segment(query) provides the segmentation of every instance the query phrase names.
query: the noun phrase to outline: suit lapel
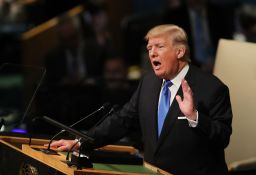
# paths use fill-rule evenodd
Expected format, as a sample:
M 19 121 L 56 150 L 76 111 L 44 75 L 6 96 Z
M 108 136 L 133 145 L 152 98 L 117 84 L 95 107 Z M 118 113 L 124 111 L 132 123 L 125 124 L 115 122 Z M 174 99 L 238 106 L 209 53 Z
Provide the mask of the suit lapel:
M 157 129 L 158 129 L 157 126 L 157 114 L 158 108 L 159 94 L 161 89 L 162 81 L 161 79 L 157 79 L 155 83 L 152 85 L 153 89 L 152 87 L 152 92 L 154 92 L 152 96 L 152 105 L 151 103 L 152 109 L 152 117 L 147 118 L 151 121 L 147 121 L 153 124 L 153 125 L 152 129 L 153 127 L 152 133 L 153 139 L 155 143 L 156 146 L 158 138 Z

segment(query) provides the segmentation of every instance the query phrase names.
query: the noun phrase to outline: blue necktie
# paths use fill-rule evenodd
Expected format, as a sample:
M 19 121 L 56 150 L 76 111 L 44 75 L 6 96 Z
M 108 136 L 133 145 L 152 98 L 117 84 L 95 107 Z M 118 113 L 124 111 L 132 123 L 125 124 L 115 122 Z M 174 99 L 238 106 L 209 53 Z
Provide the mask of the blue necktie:
M 165 81 L 163 86 L 161 95 L 159 103 L 158 112 L 158 136 L 160 136 L 163 125 L 165 119 L 170 106 L 170 91 L 168 87 L 172 85 L 172 82 L 168 80 L 169 81 Z

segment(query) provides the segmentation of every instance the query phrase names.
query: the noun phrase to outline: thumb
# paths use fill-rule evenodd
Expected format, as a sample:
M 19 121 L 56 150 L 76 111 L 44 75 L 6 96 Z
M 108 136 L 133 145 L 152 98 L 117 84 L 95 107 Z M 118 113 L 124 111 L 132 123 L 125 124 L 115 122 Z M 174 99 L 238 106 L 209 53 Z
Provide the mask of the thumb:
M 181 102 L 182 104 L 182 100 L 180 96 L 178 95 L 176 95 L 176 99 L 179 105 Z
M 67 151 L 69 149 L 68 146 L 63 145 L 59 147 L 56 149 L 59 151 Z

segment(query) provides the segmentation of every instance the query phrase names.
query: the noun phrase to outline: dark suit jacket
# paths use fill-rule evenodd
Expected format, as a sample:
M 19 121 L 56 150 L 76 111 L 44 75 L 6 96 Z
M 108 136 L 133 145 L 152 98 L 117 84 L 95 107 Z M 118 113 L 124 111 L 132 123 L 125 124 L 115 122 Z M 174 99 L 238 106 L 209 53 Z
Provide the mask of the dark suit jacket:
M 157 114 L 159 94 L 161 87 L 162 79 L 160 79 L 152 73 L 146 74 L 142 79 L 138 88 L 128 103 L 122 108 L 120 112 L 113 115 L 103 122 L 98 128 L 88 133 L 96 139 L 96 145 L 99 146 L 113 142 L 132 131 L 137 127 L 141 128 L 144 147 L 144 160 L 162 169 L 174 174 L 227 174 L 227 168 L 224 156 L 224 148 L 228 145 L 230 136 L 232 131 L 231 126 L 232 114 L 228 88 L 217 78 L 212 75 L 204 73 L 196 67 L 190 65 L 189 70 L 185 78 L 193 91 L 196 108 L 199 114 L 199 122 L 196 128 L 189 127 L 187 119 L 179 120 L 177 116 L 183 116 L 175 99 L 170 108 L 165 121 L 162 132 L 159 139 L 157 135 Z M 181 86 L 177 93 L 182 96 Z M 87 148 L 91 146 L 87 144 Z

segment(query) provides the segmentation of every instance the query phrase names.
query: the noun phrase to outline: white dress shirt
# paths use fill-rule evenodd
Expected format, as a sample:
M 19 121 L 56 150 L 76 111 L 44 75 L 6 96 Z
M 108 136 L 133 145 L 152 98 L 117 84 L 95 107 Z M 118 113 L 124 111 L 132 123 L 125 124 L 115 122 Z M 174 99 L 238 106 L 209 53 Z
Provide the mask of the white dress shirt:
M 174 84 L 173 85 L 169 87 L 170 93 L 171 93 L 170 100 L 170 107 L 172 103 L 177 93 L 177 92 L 181 85 L 181 83 L 187 73 L 189 69 L 189 65 L 187 64 L 179 73 L 179 74 L 175 77 L 170 81 Z M 184 116 L 187 120 L 189 124 L 190 127 L 196 127 L 198 123 L 198 111 L 197 113 L 197 117 L 195 121 L 190 119 L 185 116 Z M 163 80 L 162 86 L 163 86 L 165 80 Z M 162 91 L 162 87 L 161 89 L 160 95 Z M 160 96 L 159 99 L 160 101 Z

